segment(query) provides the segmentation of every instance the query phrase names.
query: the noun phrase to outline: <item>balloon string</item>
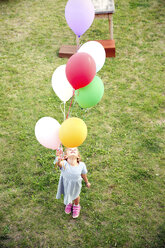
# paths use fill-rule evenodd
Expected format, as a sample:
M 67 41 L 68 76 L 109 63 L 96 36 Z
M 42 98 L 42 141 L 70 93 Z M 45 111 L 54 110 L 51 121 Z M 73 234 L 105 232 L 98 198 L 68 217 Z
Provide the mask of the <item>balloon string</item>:
M 69 110 L 67 114 L 66 119 L 68 119 L 70 110 L 73 102 L 74 94 L 75 96 L 75 91 L 73 91 L 73 95 L 71 99 L 71 104 L 70 102 Z
M 76 102 L 76 101 L 75 97 L 74 100 L 72 104 L 72 108 L 71 108 L 69 116 L 71 116 L 72 111 L 74 106 Z
M 64 116 L 64 121 L 66 119 L 65 116 L 65 102 L 61 103 L 60 105 L 60 108 Z M 61 105 L 63 104 L 64 103 L 64 110 L 63 110 Z
M 80 47 L 80 40 L 79 39 L 80 37 L 76 35 L 76 38 L 77 50 L 78 51 Z
M 64 121 L 66 119 L 65 112 L 65 101 L 64 104 Z

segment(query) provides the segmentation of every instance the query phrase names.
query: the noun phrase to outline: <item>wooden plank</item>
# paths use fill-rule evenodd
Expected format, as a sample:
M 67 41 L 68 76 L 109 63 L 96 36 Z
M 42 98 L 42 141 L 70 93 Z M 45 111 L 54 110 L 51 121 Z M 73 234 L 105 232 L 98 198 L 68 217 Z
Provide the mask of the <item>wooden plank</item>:
M 115 53 L 115 41 L 113 40 L 98 40 L 96 41 L 102 44 L 104 48 L 106 53 L 106 57 L 115 57 L 116 56 Z
M 62 45 L 59 52 L 59 57 L 64 58 L 70 58 L 73 54 L 77 52 L 77 46 L 67 45 Z
M 106 53 L 106 57 L 115 57 L 115 41 L 113 40 L 98 40 L 96 41 L 102 44 L 104 48 Z M 59 57 L 64 58 L 69 58 L 74 54 L 77 52 L 77 46 L 65 45 L 63 45 L 60 49 L 59 53 Z

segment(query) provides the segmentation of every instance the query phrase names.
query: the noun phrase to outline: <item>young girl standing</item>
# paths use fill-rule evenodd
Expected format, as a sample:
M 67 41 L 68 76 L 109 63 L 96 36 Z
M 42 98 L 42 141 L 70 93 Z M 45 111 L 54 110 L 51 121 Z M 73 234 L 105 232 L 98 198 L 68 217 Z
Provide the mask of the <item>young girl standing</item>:
M 73 148 L 67 148 L 65 152 L 65 156 L 63 161 L 60 157 L 60 153 L 57 153 L 58 158 L 58 162 L 57 163 L 60 169 L 61 169 L 61 173 L 59 181 L 57 195 L 56 194 L 56 199 L 60 199 L 62 194 L 64 195 L 64 204 L 66 205 L 65 210 L 65 214 L 70 214 L 72 210 L 73 212 L 72 217 L 75 218 L 79 217 L 81 207 L 79 203 L 80 201 L 80 195 L 82 184 L 82 180 L 83 178 L 87 186 L 89 189 L 91 184 L 88 182 L 87 175 L 87 171 L 85 163 L 81 162 L 80 161 L 80 155 L 77 147 Z M 72 200 L 74 204 L 72 206 Z

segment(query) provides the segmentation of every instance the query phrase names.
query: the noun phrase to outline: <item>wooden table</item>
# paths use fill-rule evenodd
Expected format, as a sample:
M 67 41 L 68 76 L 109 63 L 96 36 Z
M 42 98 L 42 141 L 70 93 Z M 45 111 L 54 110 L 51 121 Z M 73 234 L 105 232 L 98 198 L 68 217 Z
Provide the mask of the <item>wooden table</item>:
M 106 53 L 106 57 L 115 57 L 115 42 L 113 39 L 113 14 L 115 11 L 115 9 L 114 0 L 92 0 L 95 10 L 95 18 L 107 18 L 109 23 L 109 31 L 110 39 L 106 40 L 96 40 L 99 42 L 104 46 Z M 65 45 L 63 45 L 60 49 L 59 53 L 59 57 L 68 58 L 74 54 L 77 50 L 77 46 Z

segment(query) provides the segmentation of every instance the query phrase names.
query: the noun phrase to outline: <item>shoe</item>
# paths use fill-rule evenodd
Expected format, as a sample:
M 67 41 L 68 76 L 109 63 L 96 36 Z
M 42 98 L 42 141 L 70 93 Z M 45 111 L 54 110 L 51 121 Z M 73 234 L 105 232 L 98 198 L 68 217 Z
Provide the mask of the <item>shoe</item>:
M 65 212 L 66 214 L 70 214 L 71 212 L 72 206 L 71 202 L 70 204 L 67 204 L 65 208 Z
M 80 205 L 73 205 L 73 213 L 72 217 L 75 218 L 77 218 L 79 216 L 81 207 Z

